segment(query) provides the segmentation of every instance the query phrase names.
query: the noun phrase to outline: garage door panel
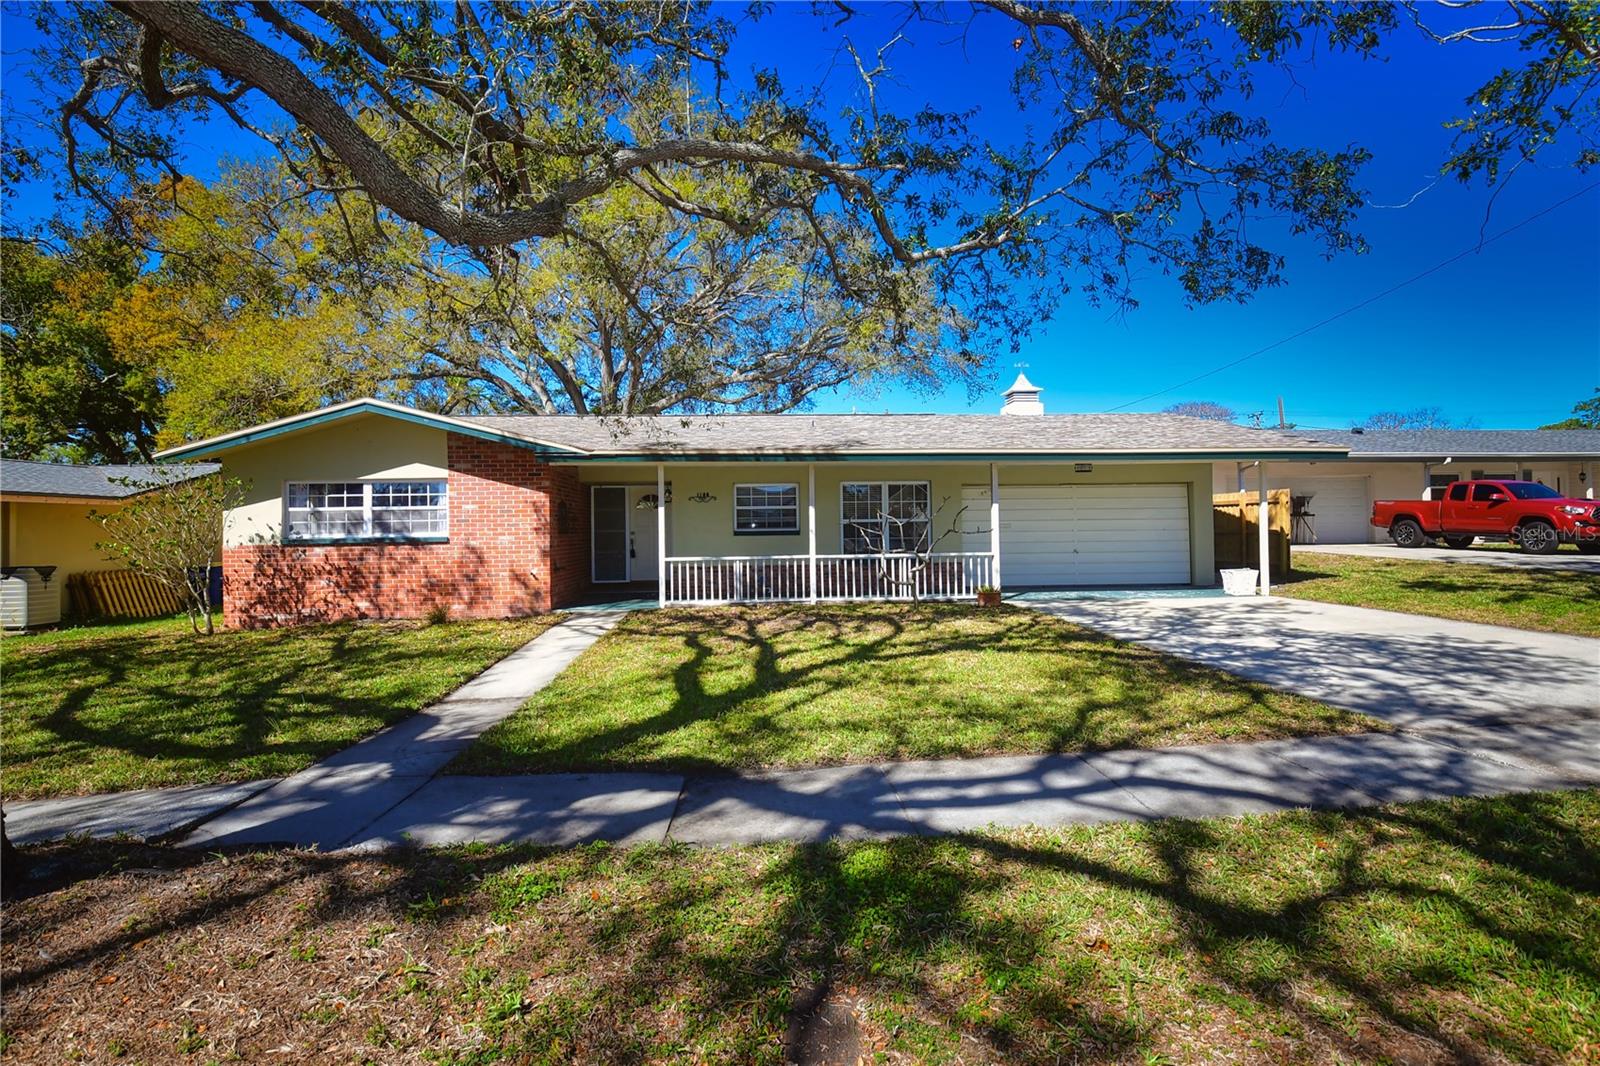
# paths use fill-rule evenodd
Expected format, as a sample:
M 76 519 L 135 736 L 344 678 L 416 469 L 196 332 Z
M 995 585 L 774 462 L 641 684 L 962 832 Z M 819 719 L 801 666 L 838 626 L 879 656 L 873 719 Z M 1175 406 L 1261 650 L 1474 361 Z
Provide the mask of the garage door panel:
M 1001 486 L 1001 568 L 1007 585 L 1119 585 L 1188 583 L 1191 579 L 1188 486 L 1187 485 Z M 978 487 L 963 494 L 970 506 L 988 506 L 988 493 Z M 968 547 L 983 551 L 974 535 Z
M 1368 479 L 1363 477 L 1292 478 L 1289 487 L 1292 495 L 1312 495 L 1307 508 L 1314 515 L 1309 521 L 1314 531 L 1314 542 L 1331 544 L 1368 542 L 1371 538 L 1369 519 Z M 1300 535 L 1296 543 L 1312 539 Z

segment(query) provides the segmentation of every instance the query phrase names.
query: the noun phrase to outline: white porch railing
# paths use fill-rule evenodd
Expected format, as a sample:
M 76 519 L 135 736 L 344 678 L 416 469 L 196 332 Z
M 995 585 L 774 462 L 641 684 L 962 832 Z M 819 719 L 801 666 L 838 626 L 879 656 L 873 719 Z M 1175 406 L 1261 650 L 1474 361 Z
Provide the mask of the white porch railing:
M 980 586 L 994 584 L 994 561 L 991 553 L 937 553 L 921 557 L 909 554 L 867 555 L 670 557 L 666 558 L 663 604 L 709 604 L 747 602 L 949 599 L 973 598 Z M 812 558 L 815 562 L 815 588 L 812 584 Z

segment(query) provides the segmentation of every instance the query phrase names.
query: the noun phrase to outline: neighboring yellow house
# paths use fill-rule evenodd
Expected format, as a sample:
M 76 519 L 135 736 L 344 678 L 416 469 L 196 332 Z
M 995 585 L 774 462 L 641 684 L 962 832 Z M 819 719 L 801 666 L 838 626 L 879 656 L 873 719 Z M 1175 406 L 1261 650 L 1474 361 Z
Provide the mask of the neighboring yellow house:
M 52 578 L 64 581 L 73 572 L 124 568 L 125 562 L 110 559 L 95 546 L 106 535 L 101 525 L 90 517 L 91 511 L 109 512 L 126 499 L 145 491 L 138 482 L 156 483 L 157 477 L 172 478 L 174 468 L 145 465 L 81 465 L 0 459 L 0 568 L 55 566 Z M 217 471 L 218 464 L 195 464 L 190 472 L 193 477 Z M 120 484 L 122 478 L 134 484 Z

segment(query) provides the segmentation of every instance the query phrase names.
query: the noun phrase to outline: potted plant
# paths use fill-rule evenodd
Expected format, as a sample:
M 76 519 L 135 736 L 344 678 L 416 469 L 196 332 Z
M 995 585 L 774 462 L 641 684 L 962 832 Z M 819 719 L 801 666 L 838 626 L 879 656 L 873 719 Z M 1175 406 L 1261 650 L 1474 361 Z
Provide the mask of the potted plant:
M 977 599 L 980 607 L 999 607 L 1001 602 L 1001 593 L 999 588 L 991 585 L 980 585 L 977 590 Z

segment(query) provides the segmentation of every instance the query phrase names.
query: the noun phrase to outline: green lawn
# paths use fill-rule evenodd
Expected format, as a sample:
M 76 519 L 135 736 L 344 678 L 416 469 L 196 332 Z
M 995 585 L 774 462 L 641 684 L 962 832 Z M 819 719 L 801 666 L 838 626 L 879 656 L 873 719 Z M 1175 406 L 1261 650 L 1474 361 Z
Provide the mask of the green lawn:
M 267 777 L 290 773 L 424 707 L 551 625 L 550 616 L 513 622 L 461 622 L 429 627 L 410 623 L 361 623 L 193 636 L 184 618 L 71 629 L 0 640 L 2 794 L 13 799 Z
M 1579 792 L 1397 806 L 1352 814 L 1310 813 L 810 846 L 542 850 L 482 848 L 360 856 L 281 852 L 224 858 L 108 844 L 29 850 L 33 861 L 55 864 L 62 886 L 5 908 L 3 960 L 7 1061 L 275 1061 L 493 1063 L 779 1063 L 797 1004 L 817 1001 L 848 1053 L 832 1061 L 1047 1063 L 1070 1062 L 1594 1062 L 1600 1054 L 1600 793 Z
M 1291 579 L 1274 590 L 1292 597 L 1537 630 L 1600 637 L 1600 575 L 1471 564 L 1360 558 L 1295 550 Z
M 1029 610 L 952 604 L 795 606 L 636 612 L 577 660 L 563 675 L 451 764 L 454 773 L 650 768 L 712 772 L 755 767 L 1136 747 L 1383 729 L 1376 721 L 1117 641 Z

